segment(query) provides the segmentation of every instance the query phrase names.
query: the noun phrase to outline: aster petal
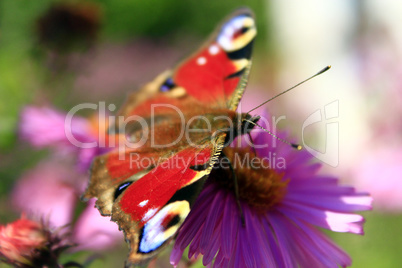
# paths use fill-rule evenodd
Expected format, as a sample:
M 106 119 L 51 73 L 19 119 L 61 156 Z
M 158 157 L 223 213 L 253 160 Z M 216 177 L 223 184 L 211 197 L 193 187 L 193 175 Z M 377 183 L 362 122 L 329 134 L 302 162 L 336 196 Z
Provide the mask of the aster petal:
M 319 163 L 313 164 L 311 163 L 312 159 L 310 157 L 306 158 L 306 159 L 302 160 L 300 164 L 297 168 L 293 167 L 289 168 L 291 172 L 288 174 L 292 173 L 292 178 L 295 178 L 292 180 L 297 180 L 301 181 L 310 180 L 315 178 L 319 179 L 322 175 L 318 175 L 322 167 L 323 166 Z M 302 173 L 297 173 L 296 170 L 302 170 Z M 329 177 L 327 175 L 323 177 Z
M 170 265 L 171 263 L 174 267 L 178 267 L 177 266 L 181 259 L 184 252 L 184 250 L 181 250 L 179 246 L 176 244 L 175 244 L 172 250 L 170 257 Z
M 220 250 L 217 255 L 213 264 L 213 266 L 214 268 L 217 267 L 227 267 L 227 264 L 225 266 L 225 262 L 226 264 L 227 262 L 228 257 L 227 259 L 223 254 L 221 250 Z
M 231 257 L 229 260 L 229 267 L 243 267 L 245 266 L 242 254 L 242 246 L 241 244 L 242 242 L 240 238 L 240 231 L 242 227 L 240 226 L 240 222 L 241 221 L 237 220 L 232 224 L 236 227 L 236 240 L 233 241 L 234 245 L 235 243 L 234 249 L 235 255 L 233 255 L 233 251 Z M 233 260 L 233 262 L 230 261 Z
M 332 259 L 333 262 L 339 264 L 344 267 L 351 265 L 351 258 L 343 250 L 338 247 L 324 235 L 315 228 L 305 222 L 296 220 L 295 222 L 300 230 L 302 230 L 305 235 L 305 241 L 309 241 L 309 248 L 313 245 L 320 250 L 319 257 L 324 256 L 326 261 Z
M 316 175 L 312 178 L 305 179 L 301 179 L 292 177 L 292 179 L 288 185 L 289 192 L 298 192 L 315 193 L 319 193 L 325 195 L 329 194 L 332 195 L 334 194 L 339 195 L 344 195 L 353 194 L 355 191 L 353 187 L 338 187 L 338 182 L 339 182 L 337 178 L 329 177 L 321 177 Z
M 276 267 L 283 267 L 285 266 L 285 262 L 281 253 L 280 248 L 276 241 L 276 237 L 272 230 L 271 226 L 265 216 L 263 228 L 268 238 L 266 242 L 267 244 L 266 248 L 271 250 L 273 258 L 273 260 L 276 264 Z
M 212 239 L 209 243 L 208 247 L 205 250 L 204 256 L 203 259 L 203 264 L 205 265 L 209 265 L 211 264 L 219 249 L 219 235 L 215 234 L 212 238 Z M 217 225 L 217 229 L 220 229 L 220 225 L 221 221 L 220 220 L 218 227 Z
M 266 233 L 264 229 L 261 225 L 264 225 L 264 220 L 259 216 L 253 214 L 249 209 L 245 209 L 245 216 L 247 220 L 246 227 L 248 231 L 249 239 L 251 241 L 256 241 L 251 245 L 254 245 L 253 250 L 256 254 L 256 258 L 262 267 L 277 267 L 274 261 L 274 254 L 271 249 L 273 248 L 268 244 L 269 236 L 271 236 L 271 232 Z
M 201 238 L 201 232 L 196 232 L 192 241 L 189 247 L 188 258 L 192 258 L 200 254 L 199 246 Z M 203 228 L 203 225 L 200 227 Z
M 251 222 L 253 219 L 249 212 L 249 208 L 242 204 L 242 209 L 244 214 L 245 222 L 245 226 L 240 226 L 239 238 L 238 240 L 242 247 L 242 253 L 245 264 L 245 267 L 253 268 L 258 266 L 256 264 L 256 259 L 259 259 L 259 250 L 257 245 L 256 247 L 256 243 L 255 241 L 250 239 L 251 237 L 250 238 L 251 233 L 250 228 L 252 224 Z M 238 221 L 240 220 L 239 218 Z
M 364 218 L 361 216 L 356 214 L 338 213 L 316 209 L 310 206 L 305 206 L 301 204 L 291 203 L 284 200 L 279 209 L 278 210 L 292 219 L 297 218 L 302 219 L 310 223 L 323 228 L 338 232 L 350 232 L 358 234 L 363 234 L 362 225 L 364 222 Z
M 297 264 L 294 259 L 290 254 L 290 250 L 288 250 L 292 247 L 287 240 L 287 236 L 286 231 L 282 230 L 283 228 L 279 222 L 281 222 L 280 217 L 276 217 L 276 213 L 270 213 L 269 218 L 269 220 L 267 215 L 266 218 L 268 222 L 269 222 L 274 234 L 276 238 L 276 242 L 280 251 L 279 251 L 281 255 L 285 265 L 281 266 L 287 268 L 297 267 Z
M 372 198 L 368 196 L 329 196 L 320 194 L 312 195 L 307 195 L 303 193 L 291 193 L 286 196 L 286 202 L 289 202 L 301 204 L 319 209 L 332 211 L 337 212 L 349 212 L 356 211 L 367 210 L 372 207 L 370 206 Z
M 224 211 L 222 221 L 227 224 L 228 225 L 221 229 L 221 248 L 222 254 L 226 257 L 224 258 L 229 258 L 234 249 L 233 250 L 234 245 L 233 240 L 234 242 L 237 238 L 237 231 L 234 229 L 237 229 L 237 225 L 235 222 L 235 217 L 236 217 L 235 213 L 231 213 L 237 208 L 234 208 L 234 203 L 229 199 L 232 198 L 228 195 L 223 195 L 223 200 L 222 200 L 225 205 L 226 209 Z M 217 194 L 222 194 L 218 192 Z
M 242 255 L 240 249 L 241 251 L 241 247 L 238 241 L 240 240 L 236 240 L 235 245 L 235 253 L 229 261 L 228 267 L 244 267 L 242 259 Z
M 180 249 L 183 250 L 188 246 L 193 239 L 196 234 L 201 228 L 205 221 L 206 216 L 205 210 L 209 205 L 209 200 L 206 200 L 205 199 L 210 191 L 207 190 L 205 193 L 201 193 L 199 197 L 201 201 L 195 203 L 190 213 L 186 219 L 187 224 L 182 225 L 177 238 L 176 243 L 180 245 Z M 190 215 L 197 215 L 193 217 Z
M 220 199 L 221 199 L 219 195 L 216 195 L 212 201 L 210 206 L 210 210 L 211 211 L 207 212 L 209 216 L 207 217 L 204 225 L 202 231 L 201 239 L 199 247 L 200 248 L 200 252 L 205 255 L 205 251 L 206 252 L 208 248 L 211 248 L 212 241 L 214 238 L 214 234 L 215 228 L 220 228 L 217 225 L 218 220 L 218 216 L 221 216 L 222 212 L 222 204 Z
M 324 252 L 327 252 L 328 259 L 329 258 L 333 258 L 335 262 L 340 264 L 342 268 L 343 267 L 351 266 L 352 262 L 352 260 L 349 255 L 340 248 L 335 244 L 328 238 L 317 230 L 311 230 L 316 234 L 317 240 L 321 242 L 320 246 Z M 315 236 L 311 236 L 312 238 Z M 332 254 L 328 254 L 329 252 Z
M 326 251 L 318 245 L 322 244 L 321 241 L 315 241 L 299 228 L 299 226 L 295 227 L 294 222 L 290 222 L 289 220 L 285 220 L 281 222 L 285 228 L 289 231 L 288 239 L 291 238 L 295 245 L 292 249 L 293 254 L 297 255 L 297 259 L 299 264 L 301 264 L 301 267 L 331 267 L 338 268 L 337 262 L 331 259 L 331 251 Z

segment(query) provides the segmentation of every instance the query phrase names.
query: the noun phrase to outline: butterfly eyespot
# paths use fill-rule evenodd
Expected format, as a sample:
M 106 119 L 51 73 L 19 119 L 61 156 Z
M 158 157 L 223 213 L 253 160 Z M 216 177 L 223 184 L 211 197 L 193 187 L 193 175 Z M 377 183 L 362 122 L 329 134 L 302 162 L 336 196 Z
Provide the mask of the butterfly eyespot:
M 239 29 L 237 29 L 234 33 L 232 39 L 233 37 L 233 41 L 234 40 L 239 37 L 240 37 L 246 33 L 247 31 L 251 29 L 252 28 L 245 26 L 247 27 L 243 27 Z
M 120 196 L 118 195 L 122 194 L 125 189 L 133 183 L 132 181 L 128 182 L 123 183 L 117 187 L 117 188 L 114 195 L 114 198 L 115 200 Z
M 190 203 L 184 200 L 176 201 L 167 205 L 160 210 L 149 219 L 143 227 L 140 232 L 139 239 L 138 252 L 143 254 L 144 253 L 149 253 L 155 250 L 162 246 L 166 241 L 174 237 L 181 224 L 184 220 L 190 211 Z
M 161 85 L 160 90 L 162 92 L 167 92 L 174 88 L 175 87 L 177 86 L 174 83 L 172 78 L 167 78 L 169 79 L 166 79 L 164 83 Z
M 250 28 L 251 27 L 243 27 L 242 29 L 241 27 L 240 33 L 243 34 L 247 32 Z
M 169 229 L 169 228 L 174 226 L 180 223 L 181 219 L 179 215 L 175 215 L 164 227 L 165 230 Z

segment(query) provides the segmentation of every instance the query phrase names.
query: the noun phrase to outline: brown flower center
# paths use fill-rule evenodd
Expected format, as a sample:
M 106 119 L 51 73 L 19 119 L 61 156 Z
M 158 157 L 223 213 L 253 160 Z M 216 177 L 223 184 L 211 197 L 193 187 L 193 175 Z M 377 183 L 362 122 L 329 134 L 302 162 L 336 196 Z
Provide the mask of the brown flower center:
M 280 202 L 286 193 L 287 185 L 288 181 L 283 181 L 283 174 L 278 173 L 272 168 L 272 159 L 256 157 L 251 148 L 243 149 L 236 149 L 228 147 L 223 150 L 223 157 L 220 158 L 219 168 L 212 171 L 211 176 L 216 182 L 224 188 L 234 193 L 235 192 L 234 183 L 234 176 L 236 176 L 239 190 L 239 199 L 260 211 L 265 211 L 271 208 Z

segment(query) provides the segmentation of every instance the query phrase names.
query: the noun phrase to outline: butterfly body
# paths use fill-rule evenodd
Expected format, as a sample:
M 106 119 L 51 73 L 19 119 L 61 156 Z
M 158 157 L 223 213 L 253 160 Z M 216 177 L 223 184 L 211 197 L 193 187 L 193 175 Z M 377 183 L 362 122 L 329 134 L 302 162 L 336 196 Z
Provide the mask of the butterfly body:
M 172 239 L 190 211 L 192 203 L 202 188 L 204 182 L 216 162 L 223 148 L 237 136 L 247 133 L 251 130 L 248 121 L 256 122 L 259 118 L 253 118 L 249 115 L 237 113 L 236 109 L 245 88 L 251 64 L 250 60 L 252 44 L 256 33 L 255 24 L 251 11 L 243 8 L 229 17 L 203 47 L 172 70 L 163 72 L 139 91 L 132 94 L 120 111 L 120 119 L 111 131 L 125 134 L 129 142 L 105 155 L 96 158 L 92 166 L 90 182 L 83 199 L 97 197 L 96 204 L 102 215 L 110 215 L 123 231 L 130 246 L 129 263 L 144 263 L 154 256 Z

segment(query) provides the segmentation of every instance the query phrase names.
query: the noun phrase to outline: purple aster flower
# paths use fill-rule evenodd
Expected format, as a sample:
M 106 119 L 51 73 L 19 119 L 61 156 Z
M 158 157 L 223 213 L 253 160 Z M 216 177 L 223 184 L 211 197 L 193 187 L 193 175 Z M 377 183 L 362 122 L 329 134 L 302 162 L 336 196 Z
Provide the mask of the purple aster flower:
M 218 267 L 343 267 L 351 265 L 351 258 L 321 232 L 319 227 L 337 232 L 348 232 L 362 235 L 364 218 L 353 211 L 371 210 L 371 197 L 364 193 L 357 193 L 353 187 L 339 186 L 337 178 L 319 174 L 320 164 L 311 163 L 312 157 L 307 151 L 296 151 L 288 145 L 280 142 L 267 133 L 255 130 L 252 134 L 255 150 L 246 144 L 247 136 L 240 138 L 241 146 L 235 148 L 236 141 L 229 147 L 225 148 L 223 152 L 230 161 L 233 171 L 227 166 L 221 165 L 213 170 L 204 188 L 179 231 L 171 256 L 171 263 L 177 266 L 185 249 L 189 246 L 189 258 L 203 255 L 203 264 Z M 232 174 L 236 175 L 238 182 L 240 203 L 244 217 L 244 226 L 241 220 L 240 211 L 236 202 Z M 268 123 L 262 118 L 259 123 L 269 130 Z M 281 138 L 288 139 L 284 133 L 276 133 Z

